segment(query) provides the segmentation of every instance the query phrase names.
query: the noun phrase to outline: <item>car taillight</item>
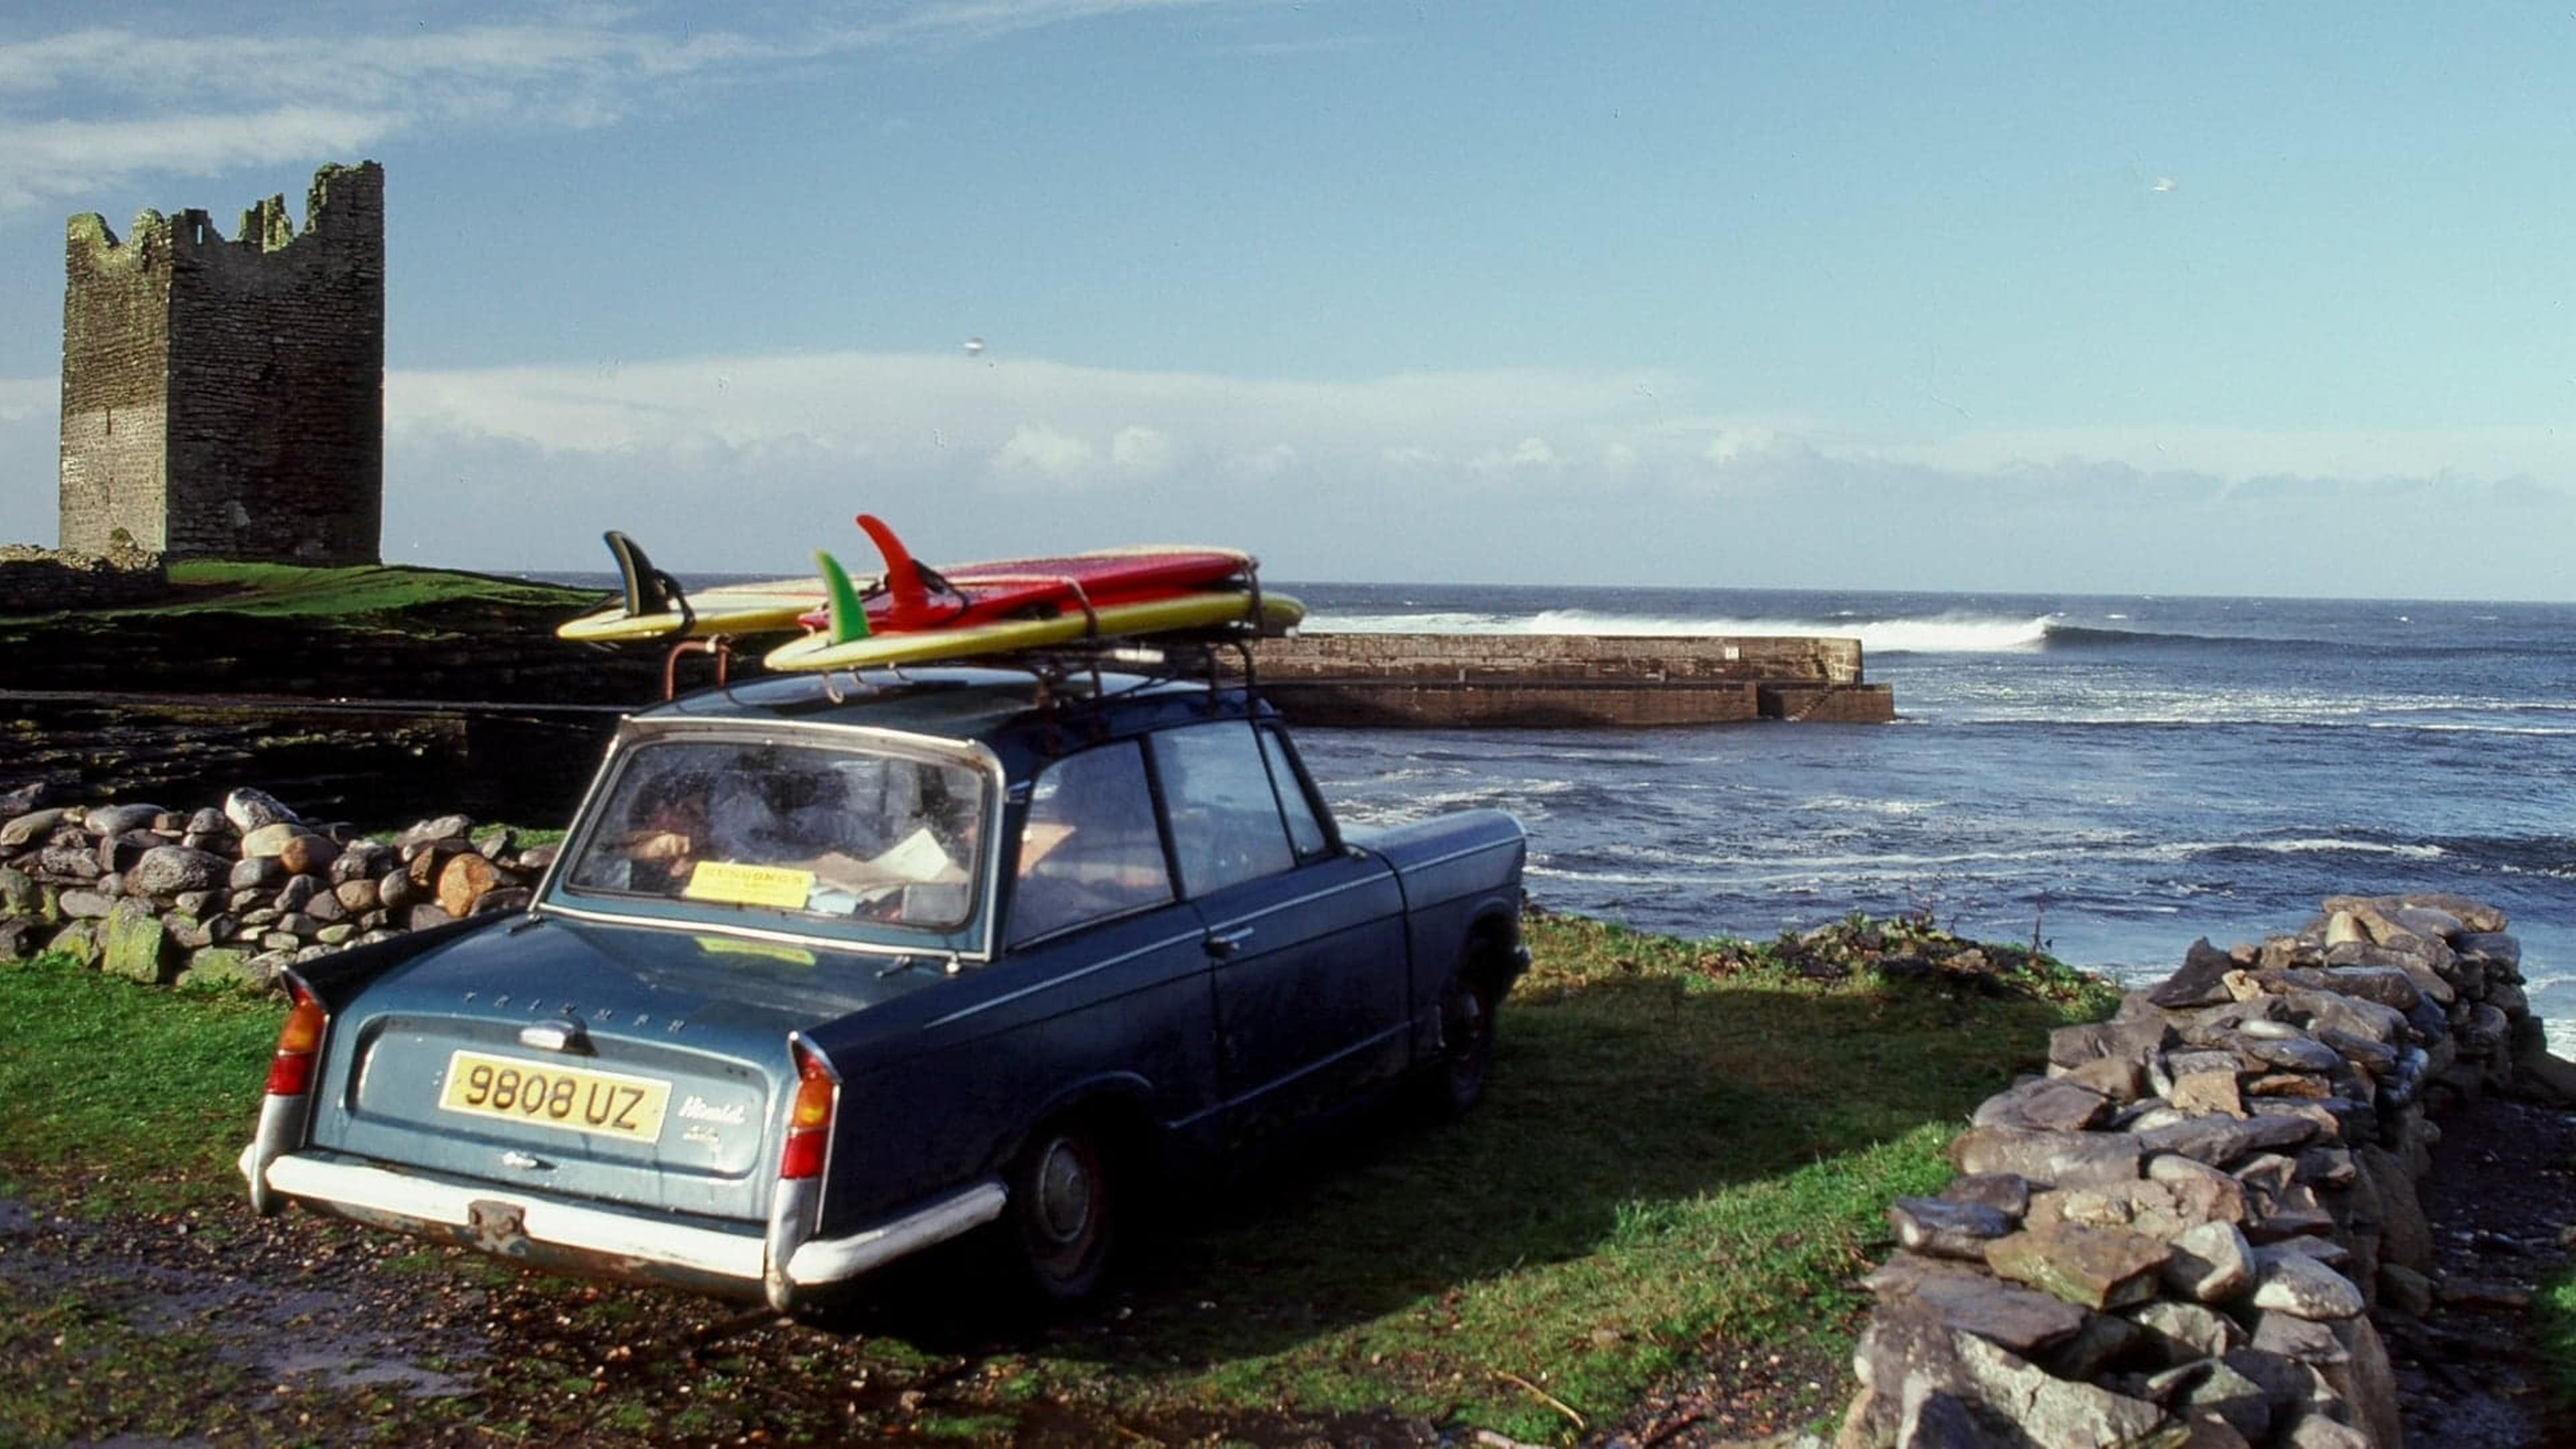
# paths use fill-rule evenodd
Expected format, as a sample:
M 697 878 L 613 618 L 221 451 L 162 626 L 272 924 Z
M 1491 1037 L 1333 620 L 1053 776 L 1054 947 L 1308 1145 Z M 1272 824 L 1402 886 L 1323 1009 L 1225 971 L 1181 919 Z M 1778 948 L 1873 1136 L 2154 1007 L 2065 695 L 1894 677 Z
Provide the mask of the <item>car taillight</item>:
M 265 1091 L 272 1096 L 301 1096 L 309 1090 L 315 1063 L 328 1020 L 324 1007 L 302 986 L 292 986 L 293 1005 L 281 1031 Z
M 837 1084 L 826 1063 L 801 1041 L 793 1047 L 800 1077 L 790 1113 L 780 1167 L 781 1180 L 811 1179 L 821 1174 L 829 1141 Z

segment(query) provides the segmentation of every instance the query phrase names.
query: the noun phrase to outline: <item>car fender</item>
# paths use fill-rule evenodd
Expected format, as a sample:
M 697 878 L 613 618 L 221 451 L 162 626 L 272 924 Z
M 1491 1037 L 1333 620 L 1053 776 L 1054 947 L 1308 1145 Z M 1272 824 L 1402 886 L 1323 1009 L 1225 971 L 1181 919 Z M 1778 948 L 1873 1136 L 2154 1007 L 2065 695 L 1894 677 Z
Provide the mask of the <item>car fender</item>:
M 1071 1116 L 1109 1113 L 1134 1133 L 1132 1144 L 1159 1158 L 1161 1124 L 1153 1118 L 1153 1085 L 1138 1073 L 1108 1072 L 1070 1083 L 1038 1102 L 1002 1140 L 997 1142 L 987 1168 L 999 1172 L 1014 1160 L 1043 1125 Z

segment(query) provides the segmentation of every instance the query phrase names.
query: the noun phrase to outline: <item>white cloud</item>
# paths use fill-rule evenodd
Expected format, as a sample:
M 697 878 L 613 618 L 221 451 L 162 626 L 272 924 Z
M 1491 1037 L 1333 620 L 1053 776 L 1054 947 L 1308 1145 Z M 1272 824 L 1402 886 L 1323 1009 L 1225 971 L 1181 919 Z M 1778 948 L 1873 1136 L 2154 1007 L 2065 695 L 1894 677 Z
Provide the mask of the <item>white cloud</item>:
M 1039 424 L 1021 424 L 994 454 L 992 471 L 999 477 L 1017 479 L 1034 478 L 1059 481 L 1081 480 L 1092 471 L 1095 455 L 1093 447 L 1082 439 Z
M 1769 428 L 1757 426 L 1719 427 L 1699 452 L 1702 459 L 1721 468 L 1756 458 L 1779 447 L 1782 441 L 1781 435 Z
M 1224 467 L 1227 475 L 1239 481 L 1263 482 L 1282 476 L 1297 465 L 1300 456 L 1295 448 L 1283 442 L 1252 450 L 1233 454 L 1227 458 Z
M 1278 579 L 1610 581 L 2027 590 L 2492 595 L 2563 594 L 2576 465 L 2543 431 L 2389 435 L 2358 451 L 2338 435 L 2200 435 L 2190 465 L 2137 466 L 2106 433 L 2097 453 L 2071 433 L 2030 433 L 2031 452 L 2014 454 L 1998 432 L 1944 443 L 1868 443 L 1787 420 L 1690 412 L 1689 386 L 1658 381 L 1683 424 L 1635 413 L 1629 377 L 1499 372 L 1427 374 L 1327 383 L 1079 367 L 1026 358 L 989 368 L 940 353 L 707 358 L 618 368 L 401 369 L 387 376 L 387 556 L 484 568 L 590 568 L 601 528 L 627 528 L 683 572 L 796 570 L 814 547 L 858 547 L 848 519 L 862 507 L 894 519 L 927 558 L 997 557 L 1153 539 L 1193 538 L 1253 548 Z M 0 378 L 0 539 L 52 539 L 55 378 Z M 2433 569 L 2355 575 L 2399 537 Z
M 1560 461 L 1555 449 L 1543 438 L 1530 435 L 1506 450 L 1493 450 L 1479 456 L 1469 465 L 1474 472 L 1485 473 L 1554 468 Z
M 1229 0 L 975 0 L 886 7 L 864 26 L 801 24 L 773 34 L 697 27 L 682 15 L 655 30 L 650 13 L 580 7 L 553 21 L 436 27 L 393 11 L 372 32 L 335 33 L 318 17 L 292 35 L 164 34 L 100 26 L 0 44 L 0 211 L 29 208 L 159 174 L 206 176 L 231 168 L 352 151 L 427 132 L 611 126 L 644 107 L 666 109 L 691 86 L 750 83 L 782 66 L 876 49 L 979 43 L 1023 31 L 1134 12 L 1196 8 Z M 297 103 L 277 104 L 274 78 L 293 76 Z
M 27 207 L 146 171 L 204 175 L 234 165 L 302 161 L 316 154 L 343 154 L 368 148 L 402 125 L 393 114 L 295 106 L 254 113 L 195 117 L 183 125 L 164 120 L 54 121 L 24 126 L 0 125 L 0 151 L 13 157 L 9 169 L 0 173 L 0 210 Z M 111 226 L 123 227 L 123 218 L 111 218 Z
M 1174 456 L 1174 444 L 1168 435 L 1155 429 L 1131 425 L 1120 429 L 1111 437 L 1110 458 L 1122 473 L 1138 478 L 1159 477 L 1170 470 Z

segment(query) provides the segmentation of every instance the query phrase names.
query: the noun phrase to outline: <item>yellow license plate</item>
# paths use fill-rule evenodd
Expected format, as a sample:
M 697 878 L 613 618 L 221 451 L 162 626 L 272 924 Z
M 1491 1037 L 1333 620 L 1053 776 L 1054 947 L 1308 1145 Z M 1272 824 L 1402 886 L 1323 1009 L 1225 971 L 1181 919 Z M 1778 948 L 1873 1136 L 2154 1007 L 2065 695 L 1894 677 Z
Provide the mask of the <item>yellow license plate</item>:
M 441 1110 L 642 1141 L 658 1140 L 670 1093 L 669 1082 L 564 1065 L 457 1050 L 452 1054 L 438 1104 Z

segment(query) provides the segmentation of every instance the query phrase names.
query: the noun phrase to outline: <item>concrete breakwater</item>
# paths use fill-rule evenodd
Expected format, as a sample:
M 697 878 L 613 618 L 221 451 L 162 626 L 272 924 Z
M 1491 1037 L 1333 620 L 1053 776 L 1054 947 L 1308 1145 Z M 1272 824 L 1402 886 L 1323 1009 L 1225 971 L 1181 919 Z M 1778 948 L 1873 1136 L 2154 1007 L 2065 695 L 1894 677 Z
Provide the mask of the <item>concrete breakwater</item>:
M 1864 1282 L 1878 1303 L 1854 1359 L 1861 1385 L 1838 1440 L 1844 1446 L 1984 1443 L 2399 1446 L 2405 1429 L 2385 1335 L 2418 1334 L 2444 1301 L 2473 1301 L 2474 1285 L 2444 1281 L 2418 1195 L 2446 1114 L 2489 1093 L 2511 1092 L 2560 1107 L 2576 1099 L 2576 1068 L 2550 1055 L 2522 991 L 2521 950 L 2500 910 L 2455 896 L 2332 897 L 2304 930 L 2222 951 L 2201 940 L 2170 979 L 2127 995 L 2112 1021 L 2057 1030 L 2048 1044 L 2048 1070 L 1986 1100 L 1951 1151 L 1961 1175 L 1937 1196 L 1900 1199 L 1889 1211 L 1899 1250 Z
M 1861 643 L 1853 638 L 1381 633 L 1313 633 L 1260 643 L 1251 651 L 1259 684 L 1291 719 L 1307 725 L 1367 727 L 1632 727 L 1700 725 L 1772 720 L 1875 724 L 1896 717 L 1890 688 L 1864 682 Z

